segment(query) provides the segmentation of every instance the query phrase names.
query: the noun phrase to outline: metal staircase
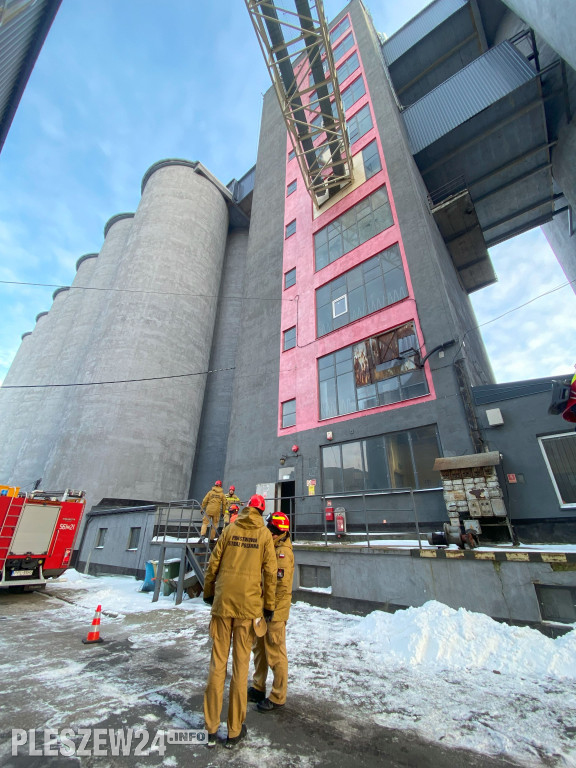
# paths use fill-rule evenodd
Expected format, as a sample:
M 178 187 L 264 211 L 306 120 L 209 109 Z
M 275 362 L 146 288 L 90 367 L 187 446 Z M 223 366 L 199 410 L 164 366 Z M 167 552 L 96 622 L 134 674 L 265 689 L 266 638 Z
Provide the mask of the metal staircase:
M 155 602 L 159 599 L 167 550 L 180 550 L 180 560 L 178 577 L 176 583 L 176 595 L 175 604 L 181 604 L 184 588 L 195 588 L 199 595 L 204 585 L 204 575 L 211 553 L 210 543 L 198 544 L 203 514 L 200 503 L 194 499 L 184 501 L 172 502 L 166 505 L 158 506 L 152 543 L 160 547 L 153 597 L 151 601 Z

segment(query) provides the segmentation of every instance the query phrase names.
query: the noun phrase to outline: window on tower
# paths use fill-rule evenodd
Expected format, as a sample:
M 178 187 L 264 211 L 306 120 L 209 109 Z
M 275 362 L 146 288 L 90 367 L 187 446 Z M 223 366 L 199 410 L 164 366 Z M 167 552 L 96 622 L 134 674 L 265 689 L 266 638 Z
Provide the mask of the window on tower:
M 399 245 L 394 245 L 369 259 L 316 290 L 316 304 L 317 336 L 322 336 L 407 297 L 408 293 Z M 334 310 L 335 301 L 340 301 L 337 314 Z M 347 299 L 344 305 L 342 298 Z
M 393 330 L 357 343 L 320 358 L 318 364 L 320 403 L 320 418 L 325 419 L 414 398 L 428 394 L 428 389 L 424 371 L 418 365 L 418 344 L 414 324 L 409 322 Z
M 296 399 L 291 399 L 293 400 L 286 401 L 282 403 L 282 428 L 286 428 L 291 426 L 295 426 L 296 422 Z
M 294 348 L 296 345 L 296 328 L 295 326 L 291 328 L 284 331 L 284 342 L 283 347 L 284 351 Z
M 314 235 L 315 264 L 316 272 L 383 231 L 394 224 L 386 188 L 384 185 L 344 213 Z
M 354 115 L 346 119 L 346 124 L 348 129 L 348 133 L 350 144 L 352 144 L 373 128 L 373 125 L 369 105 L 366 104 Z
M 322 461 L 323 487 L 326 494 L 358 491 L 359 492 L 411 487 L 417 489 L 440 487 L 439 473 L 432 469 L 435 458 L 441 455 L 436 425 L 427 425 L 415 429 L 379 435 L 360 440 L 328 445 L 322 448 Z

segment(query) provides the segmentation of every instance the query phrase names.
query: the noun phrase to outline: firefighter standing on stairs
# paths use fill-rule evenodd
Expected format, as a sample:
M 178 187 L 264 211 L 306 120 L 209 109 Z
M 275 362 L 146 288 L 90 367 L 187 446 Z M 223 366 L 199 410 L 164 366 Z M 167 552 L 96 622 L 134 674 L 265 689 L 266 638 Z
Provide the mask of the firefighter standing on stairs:
M 235 486 L 231 484 L 228 494 L 225 495 L 226 501 L 226 509 L 224 513 L 223 527 L 227 526 L 230 522 L 231 506 L 235 505 L 239 511 L 241 504 L 240 498 L 235 494 Z
M 248 701 L 257 702 L 257 709 L 262 712 L 268 712 L 279 709 L 284 706 L 287 697 L 288 663 L 286 648 L 286 627 L 291 604 L 294 567 L 294 558 L 292 544 L 289 533 L 289 519 L 283 512 L 270 514 L 266 520 L 274 542 L 277 565 L 277 578 L 274 617 L 268 624 L 265 636 L 255 638 L 252 648 L 254 655 L 254 665 L 253 686 L 248 689 Z M 269 697 L 266 697 L 266 683 L 269 667 L 273 673 L 273 684 Z
M 222 488 L 222 481 L 216 480 L 215 484 L 203 499 L 202 506 L 204 513 L 199 541 L 198 543 L 205 543 L 205 537 L 208 529 L 210 526 L 210 540 L 214 541 L 216 538 L 221 515 L 226 513 L 227 508 L 226 497 Z

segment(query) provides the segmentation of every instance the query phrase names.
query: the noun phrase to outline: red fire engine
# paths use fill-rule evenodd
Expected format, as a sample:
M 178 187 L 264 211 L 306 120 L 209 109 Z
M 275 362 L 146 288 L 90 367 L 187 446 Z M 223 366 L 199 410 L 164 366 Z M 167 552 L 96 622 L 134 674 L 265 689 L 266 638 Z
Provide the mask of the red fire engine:
M 28 493 L 20 492 L 18 487 L 0 486 L 0 588 L 20 587 L 37 588 L 44 586 L 47 579 L 59 577 L 69 566 L 75 539 L 85 507 L 85 493 L 81 491 L 47 492 L 38 490 Z

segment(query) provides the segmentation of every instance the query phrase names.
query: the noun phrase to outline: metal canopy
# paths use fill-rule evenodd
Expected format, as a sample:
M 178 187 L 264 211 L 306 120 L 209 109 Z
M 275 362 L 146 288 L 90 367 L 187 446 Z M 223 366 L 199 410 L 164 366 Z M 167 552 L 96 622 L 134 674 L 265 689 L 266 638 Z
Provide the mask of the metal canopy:
M 26 85 L 52 22 L 62 0 L 0 0 L 0 150 L 4 143 Z
M 343 109 L 322 1 L 318 0 L 283 0 L 282 7 L 271 0 L 245 0 L 280 104 L 281 109 L 306 186 L 318 207 L 352 181 L 352 165 Z

